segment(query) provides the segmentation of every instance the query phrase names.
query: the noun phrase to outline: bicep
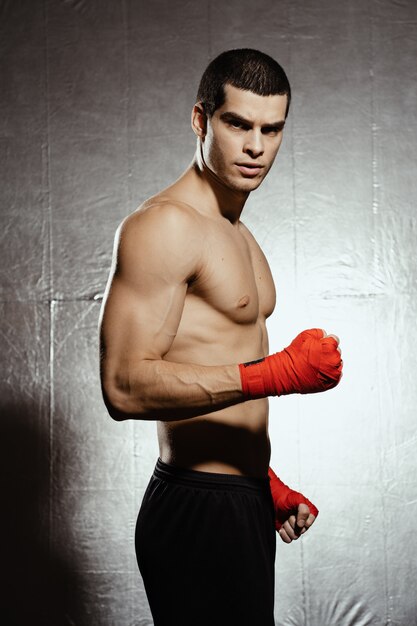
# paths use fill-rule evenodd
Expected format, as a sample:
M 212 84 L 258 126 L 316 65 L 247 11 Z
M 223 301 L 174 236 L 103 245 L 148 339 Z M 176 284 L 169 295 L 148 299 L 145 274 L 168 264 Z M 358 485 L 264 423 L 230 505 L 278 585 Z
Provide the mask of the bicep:
M 160 359 L 168 352 L 175 337 L 181 317 L 184 303 L 187 286 L 186 282 L 172 282 L 156 275 L 146 277 L 140 286 L 133 285 L 124 279 L 123 275 L 116 274 L 112 280 L 104 308 L 101 332 L 104 351 L 107 355 L 114 359 L 120 364 L 124 362 L 128 365 L 131 360 L 152 359 Z
M 112 273 L 103 306 L 101 329 L 101 345 L 102 363 L 111 377 L 117 376 L 128 377 L 131 367 L 146 359 L 161 359 L 168 352 L 175 338 L 182 314 L 189 279 L 195 270 L 197 259 L 196 254 L 184 244 L 190 227 L 184 216 L 164 211 L 134 218 L 120 230 L 116 238 L 115 255 Z

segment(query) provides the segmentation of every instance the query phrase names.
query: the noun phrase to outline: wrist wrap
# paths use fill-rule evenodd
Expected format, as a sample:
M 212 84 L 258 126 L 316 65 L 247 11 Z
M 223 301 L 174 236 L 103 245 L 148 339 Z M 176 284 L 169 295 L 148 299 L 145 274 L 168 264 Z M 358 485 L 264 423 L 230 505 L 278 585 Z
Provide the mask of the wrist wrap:
M 275 515 L 275 527 L 278 532 L 282 525 L 292 514 L 297 515 L 298 506 L 301 502 L 305 504 L 310 508 L 310 513 L 317 517 L 319 512 L 315 505 L 310 502 L 307 498 L 300 493 L 291 489 L 280 480 L 271 468 L 269 468 L 268 473 L 270 480 L 270 485 L 272 497 L 274 503 Z
M 341 377 L 342 367 L 341 355 L 337 348 L 338 344 L 333 337 L 325 337 L 320 329 L 305 330 L 297 336 L 288 347 L 282 351 L 258 360 L 239 365 L 243 395 L 248 399 L 254 399 L 268 396 L 283 395 L 294 393 L 314 393 L 324 391 L 337 385 Z

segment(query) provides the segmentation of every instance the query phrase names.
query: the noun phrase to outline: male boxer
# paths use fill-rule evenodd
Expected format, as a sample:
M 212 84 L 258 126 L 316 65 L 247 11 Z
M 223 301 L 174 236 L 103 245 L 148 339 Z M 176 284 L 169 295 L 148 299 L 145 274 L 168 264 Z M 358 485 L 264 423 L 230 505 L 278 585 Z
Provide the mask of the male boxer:
M 268 396 L 325 391 L 336 385 L 341 377 L 341 357 L 337 338 L 318 329 L 302 331 L 285 350 L 269 356 L 266 320 L 275 307 L 275 291 L 271 273 L 260 247 L 239 218 L 249 195 L 264 180 L 279 150 L 290 103 L 290 86 L 282 67 L 267 55 L 251 49 L 226 51 L 209 64 L 202 78 L 191 120 L 198 146 L 192 164 L 177 181 L 147 201 L 123 222 L 117 233 L 114 261 L 103 307 L 101 329 L 101 369 L 104 400 L 113 419 L 157 420 L 160 455 L 143 500 L 136 527 L 136 551 L 155 626 L 273 626 L 275 527 L 288 544 L 306 531 L 314 521 L 318 511 L 305 497 L 285 486 L 269 467 L 270 451 L 268 432 Z

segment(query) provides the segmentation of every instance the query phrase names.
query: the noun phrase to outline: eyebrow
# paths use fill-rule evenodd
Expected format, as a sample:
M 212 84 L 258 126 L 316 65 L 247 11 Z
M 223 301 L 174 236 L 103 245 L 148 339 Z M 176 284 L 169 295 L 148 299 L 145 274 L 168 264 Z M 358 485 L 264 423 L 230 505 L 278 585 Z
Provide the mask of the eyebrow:
M 252 127 L 253 122 L 244 118 L 240 115 L 236 113 L 227 111 L 220 114 L 220 119 L 225 122 L 238 121 L 248 126 Z M 262 129 L 274 127 L 280 130 L 285 126 L 285 120 L 281 120 L 279 121 L 262 125 Z

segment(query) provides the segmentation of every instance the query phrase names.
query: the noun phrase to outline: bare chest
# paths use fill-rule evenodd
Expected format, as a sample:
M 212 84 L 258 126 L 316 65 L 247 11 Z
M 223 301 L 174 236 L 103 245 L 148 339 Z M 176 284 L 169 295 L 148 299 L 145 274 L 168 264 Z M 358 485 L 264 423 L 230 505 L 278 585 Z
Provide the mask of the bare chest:
M 191 300 L 197 298 L 202 302 L 228 318 L 233 322 L 244 324 L 255 323 L 260 317 L 265 318 L 271 314 L 275 305 L 275 290 L 271 272 L 265 257 L 257 243 L 244 227 L 230 227 L 209 228 L 205 235 L 202 250 L 201 268 L 195 280 L 190 286 L 188 295 Z

